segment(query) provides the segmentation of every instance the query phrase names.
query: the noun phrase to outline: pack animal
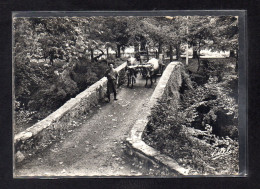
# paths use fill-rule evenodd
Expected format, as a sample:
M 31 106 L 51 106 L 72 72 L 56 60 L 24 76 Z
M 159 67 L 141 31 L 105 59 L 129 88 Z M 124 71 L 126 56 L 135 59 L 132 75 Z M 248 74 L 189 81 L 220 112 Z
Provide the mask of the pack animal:
M 129 57 L 127 61 L 126 72 L 127 77 L 128 81 L 127 86 L 128 88 L 130 84 L 131 86 L 131 88 L 133 88 L 133 84 L 136 83 L 136 79 L 138 71 L 136 65 L 138 65 L 138 63 L 136 59 L 137 58 L 130 57 L 130 59 Z
M 150 78 L 150 84 L 151 82 L 150 88 L 153 84 L 153 79 L 155 80 L 154 82 L 156 82 L 156 78 L 159 71 L 159 60 L 154 58 L 150 59 L 146 64 L 146 67 L 145 65 L 143 69 L 145 80 L 146 78 L 146 82 L 145 87 L 147 87 L 148 81 Z

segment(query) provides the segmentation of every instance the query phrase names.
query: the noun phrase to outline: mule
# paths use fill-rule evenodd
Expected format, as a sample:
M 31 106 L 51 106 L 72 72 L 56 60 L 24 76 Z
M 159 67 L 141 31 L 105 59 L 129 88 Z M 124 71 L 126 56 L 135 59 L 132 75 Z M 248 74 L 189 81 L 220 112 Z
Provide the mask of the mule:
M 149 78 L 150 80 L 150 87 L 152 87 L 153 83 L 153 79 L 155 80 L 154 82 L 156 82 L 157 76 L 157 75 L 159 72 L 159 60 L 154 58 L 150 59 L 146 64 L 147 65 L 143 67 L 143 73 L 146 80 L 145 88 L 146 86 L 147 88 L 148 82 Z

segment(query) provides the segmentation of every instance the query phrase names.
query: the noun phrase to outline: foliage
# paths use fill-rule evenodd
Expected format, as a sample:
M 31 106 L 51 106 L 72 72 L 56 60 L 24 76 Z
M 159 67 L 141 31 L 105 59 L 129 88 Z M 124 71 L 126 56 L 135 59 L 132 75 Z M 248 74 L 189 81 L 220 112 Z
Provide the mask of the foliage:
M 164 101 L 160 101 L 158 105 L 152 110 L 152 113 L 148 120 L 150 120 L 146 128 L 145 135 L 146 133 L 145 138 L 151 143 L 156 146 L 157 149 L 162 150 L 166 148 L 174 139 L 175 135 L 179 133 L 180 131 L 181 126 L 182 122 L 183 121 L 178 113 L 171 111 L 171 108 L 166 104 L 168 104 L 166 98 Z M 162 123 L 159 128 L 158 123 Z M 174 114 L 169 114 L 169 112 L 173 113 Z M 164 141 L 166 142 L 161 142 Z
M 213 49 L 211 50 L 232 50 L 237 51 L 238 49 L 238 30 L 239 32 L 238 23 L 238 18 L 234 16 L 219 16 L 221 17 L 216 17 L 218 18 L 214 20 L 213 24 L 217 26 L 212 32 L 214 37 L 213 40 L 214 42 L 211 48 Z
M 106 31 L 107 31 L 105 35 L 108 36 L 109 36 L 109 42 L 112 43 L 116 44 L 117 48 L 117 57 L 120 58 L 120 49 L 123 48 L 123 49 L 127 46 L 129 37 L 129 33 L 127 31 L 127 18 L 125 17 L 108 17 L 110 18 L 105 21 Z M 110 35 L 107 35 L 108 34 Z
M 203 86 L 200 86 L 195 89 L 195 91 L 186 93 L 183 98 L 184 99 L 183 104 L 183 109 L 186 120 L 187 125 L 197 128 L 205 130 L 205 126 L 208 124 L 212 125 L 214 133 L 216 133 L 220 136 L 225 136 L 227 135 L 232 138 L 237 139 L 238 135 L 237 127 L 238 119 L 238 106 L 234 98 L 230 97 L 228 94 L 228 89 L 222 85 L 216 83 L 216 79 L 210 78 L 209 82 Z M 230 130 L 225 131 L 228 127 Z
M 210 75 L 209 80 L 206 84 L 200 85 L 194 84 L 194 90 L 185 90 L 181 97 L 180 105 L 177 111 L 169 107 L 167 103 L 167 99 L 162 99 L 159 104 L 153 112 L 144 135 L 144 140 L 150 145 L 164 153 L 174 158 L 181 165 L 191 170 L 190 174 L 238 174 L 238 168 L 238 106 L 236 100 L 231 96 L 237 88 L 231 88 L 230 81 L 237 80 L 237 76 L 227 71 L 225 62 L 218 61 L 204 69 Z M 220 81 L 216 73 L 218 68 L 225 73 Z M 224 64 L 223 68 L 218 64 Z M 209 68 L 215 66 L 215 70 Z
M 31 111 L 27 110 L 23 107 L 19 101 L 15 101 L 15 108 L 16 112 L 15 117 L 15 125 L 16 127 L 14 131 L 15 134 L 21 131 L 22 131 L 23 128 L 19 127 L 21 125 L 26 125 L 32 123 L 30 122 L 34 122 L 33 117 L 33 115 L 37 112 L 35 111 Z
M 197 51 L 199 51 L 204 48 L 206 48 L 203 46 L 210 44 L 209 42 L 212 38 L 212 31 L 214 27 L 214 25 L 212 25 L 212 20 L 216 20 L 215 19 L 214 17 L 209 17 L 196 16 L 192 17 L 189 17 L 187 22 L 188 42 L 195 47 Z

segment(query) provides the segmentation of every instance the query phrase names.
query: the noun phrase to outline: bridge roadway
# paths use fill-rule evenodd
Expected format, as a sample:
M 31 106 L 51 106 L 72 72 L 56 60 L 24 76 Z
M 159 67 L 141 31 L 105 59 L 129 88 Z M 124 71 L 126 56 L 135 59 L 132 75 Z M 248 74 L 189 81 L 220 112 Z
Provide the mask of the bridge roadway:
M 113 100 L 109 103 L 102 104 L 95 108 L 90 115 L 83 116 L 81 120 L 75 120 L 75 124 L 81 125 L 72 131 L 60 141 L 53 144 L 47 149 L 41 153 L 26 161 L 20 166 L 15 169 L 15 175 L 19 177 L 22 176 L 104 176 L 139 176 L 160 174 L 160 168 L 150 168 L 144 165 L 135 158 L 130 157 L 125 154 L 125 140 L 132 127 L 136 120 L 142 116 L 142 108 L 147 103 L 153 92 L 155 87 L 159 80 L 154 84 L 152 88 L 144 88 L 145 80 L 139 76 L 133 89 L 123 86 L 119 89 L 118 96 L 118 101 Z

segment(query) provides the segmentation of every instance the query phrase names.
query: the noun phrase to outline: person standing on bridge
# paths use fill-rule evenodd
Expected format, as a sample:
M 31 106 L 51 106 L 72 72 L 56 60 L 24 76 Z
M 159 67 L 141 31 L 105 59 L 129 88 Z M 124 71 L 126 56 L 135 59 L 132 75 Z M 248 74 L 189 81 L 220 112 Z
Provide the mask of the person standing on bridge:
M 107 92 L 108 102 L 110 102 L 110 95 L 112 91 L 114 94 L 114 100 L 117 100 L 116 95 L 117 95 L 116 88 L 118 84 L 118 72 L 114 69 L 114 65 L 111 61 L 108 65 L 109 65 L 109 69 L 105 72 L 105 76 L 106 76 L 108 80 L 107 85 Z

